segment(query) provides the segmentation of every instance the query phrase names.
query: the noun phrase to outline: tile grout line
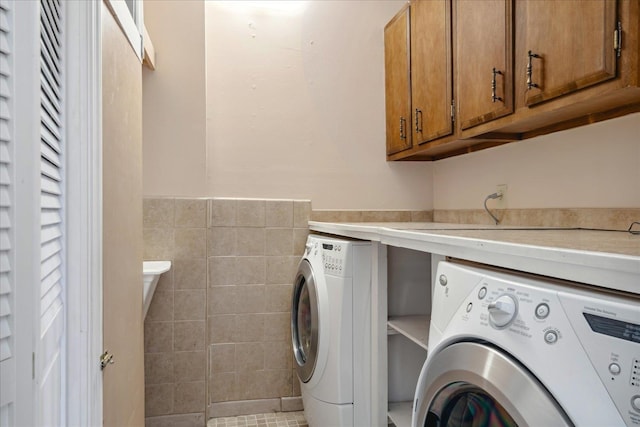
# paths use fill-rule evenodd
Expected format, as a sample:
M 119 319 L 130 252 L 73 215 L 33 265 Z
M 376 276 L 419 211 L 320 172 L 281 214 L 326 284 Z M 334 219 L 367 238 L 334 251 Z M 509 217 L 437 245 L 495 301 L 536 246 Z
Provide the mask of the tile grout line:
M 232 417 L 226 417 L 212 418 L 207 421 L 207 427 L 292 427 L 308 427 L 303 411 L 285 412 L 266 413 L 251 415 L 243 415 Z

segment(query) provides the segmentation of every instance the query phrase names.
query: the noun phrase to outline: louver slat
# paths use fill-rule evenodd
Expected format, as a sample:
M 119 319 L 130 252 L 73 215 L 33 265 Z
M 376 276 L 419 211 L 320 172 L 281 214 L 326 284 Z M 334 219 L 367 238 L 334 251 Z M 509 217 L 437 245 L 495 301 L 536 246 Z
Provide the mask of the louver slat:
M 60 407 L 61 399 L 61 377 L 63 361 L 61 356 L 64 334 L 64 303 L 65 283 L 64 266 L 65 262 L 64 241 L 63 201 L 65 184 L 64 180 L 65 148 L 63 83 L 64 79 L 63 56 L 64 36 L 61 31 L 64 27 L 62 19 L 64 10 L 59 0 L 40 0 L 40 146 L 41 150 L 40 173 L 40 218 L 41 228 L 40 245 L 41 275 L 40 298 L 40 339 L 38 343 L 38 356 L 36 362 L 36 375 L 39 385 L 39 393 L 54 400 L 47 410 L 40 411 L 35 417 L 40 425 L 60 425 L 62 421 L 60 412 L 54 409 Z
M 13 141 L 10 126 L 12 118 L 12 88 L 11 84 L 12 64 L 10 33 L 13 23 L 9 8 L 9 2 L 0 1 L 0 372 L 14 372 L 15 366 L 13 333 L 14 311 L 14 278 L 13 274 L 14 238 L 13 229 L 14 189 L 12 176 L 13 158 Z M 16 395 L 0 396 L 0 424 L 13 418 L 10 407 Z
M 11 135 L 9 131 L 9 125 L 11 118 L 10 101 L 11 103 L 10 68 L 10 45 L 9 40 L 10 22 L 8 4 L 2 3 L 0 7 L 0 363 L 12 357 L 13 353 L 12 328 L 13 320 L 13 277 L 12 273 L 13 239 L 12 229 L 13 189 L 11 175 L 12 159 Z M 0 408 L 0 413 L 4 410 Z

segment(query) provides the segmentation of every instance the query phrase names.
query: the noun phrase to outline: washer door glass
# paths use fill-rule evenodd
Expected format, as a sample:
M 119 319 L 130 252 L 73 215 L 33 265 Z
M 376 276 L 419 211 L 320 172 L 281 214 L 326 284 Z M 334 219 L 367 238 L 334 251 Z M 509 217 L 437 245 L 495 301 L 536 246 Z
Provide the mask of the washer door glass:
M 544 386 L 520 363 L 499 349 L 483 343 L 473 342 L 459 342 L 450 345 L 437 352 L 429 359 L 420 379 L 416 397 L 416 411 L 414 415 L 414 425 L 429 427 L 488 427 L 511 426 L 552 426 L 556 427 L 573 426 L 568 416 Z
M 297 318 L 296 327 L 297 345 L 298 353 L 301 364 L 305 364 L 311 351 L 312 331 L 312 324 L 310 300 L 309 293 L 309 289 L 305 282 L 303 281 L 298 301 Z
M 318 316 L 317 295 L 314 276 L 308 261 L 303 260 L 300 265 L 295 279 L 292 303 L 291 324 L 293 350 L 297 366 L 298 375 L 303 382 L 308 382 L 313 373 L 317 356 L 318 344 Z
M 457 426 L 474 427 L 506 427 L 517 426 L 517 424 L 504 408 L 491 396 L 481 389 L 471 384 L 461 382 L 448 385 L 437 395 L 426 417 L 425 427 Z

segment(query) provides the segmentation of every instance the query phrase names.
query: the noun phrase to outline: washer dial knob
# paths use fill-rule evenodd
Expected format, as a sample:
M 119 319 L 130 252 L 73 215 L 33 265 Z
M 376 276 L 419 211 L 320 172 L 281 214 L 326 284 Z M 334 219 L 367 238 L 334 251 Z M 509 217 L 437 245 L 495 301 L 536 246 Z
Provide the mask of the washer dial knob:
M 500 328 L 505 327 L 511 323 L 516 317 L 518 308 L 516 300 L 510 295 L 504 294 L 499 297 L 488 305 L 489 317 L 492 324 L 496 327 Z

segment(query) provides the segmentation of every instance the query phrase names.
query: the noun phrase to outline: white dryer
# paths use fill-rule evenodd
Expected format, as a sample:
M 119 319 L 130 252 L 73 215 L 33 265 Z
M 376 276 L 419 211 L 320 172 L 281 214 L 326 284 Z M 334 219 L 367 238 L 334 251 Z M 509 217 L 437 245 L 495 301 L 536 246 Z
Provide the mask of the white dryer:
M 313 427 L 370 426 L 370 334 L 371 242 L 357 241 L 310 235 L 295 278 L 292 301 L 291 324 L 293 351 L 300 382 L 306 420 Z
M 440 262 L 434 292 L 428 356 L 417 384 L 412 426 L 455 426 L 462 425 L 485 426 L 640 426 L 640 299 L 631 295 L 600 291 L 560 281 L 471 265 Z

